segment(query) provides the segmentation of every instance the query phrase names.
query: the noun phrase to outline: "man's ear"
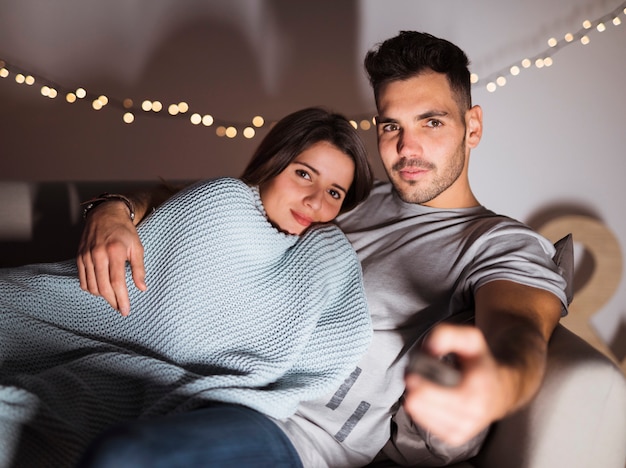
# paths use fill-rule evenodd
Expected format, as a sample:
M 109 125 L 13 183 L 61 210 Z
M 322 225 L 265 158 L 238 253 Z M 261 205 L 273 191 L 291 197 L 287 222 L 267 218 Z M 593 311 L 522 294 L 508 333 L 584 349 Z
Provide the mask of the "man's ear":
M 466 112 L 466 139 L 467 145 L 471 148 L 475 148 L 478 144 L 482 136 L 483 124 L 483 117 L 482 108 L 476 104 Z

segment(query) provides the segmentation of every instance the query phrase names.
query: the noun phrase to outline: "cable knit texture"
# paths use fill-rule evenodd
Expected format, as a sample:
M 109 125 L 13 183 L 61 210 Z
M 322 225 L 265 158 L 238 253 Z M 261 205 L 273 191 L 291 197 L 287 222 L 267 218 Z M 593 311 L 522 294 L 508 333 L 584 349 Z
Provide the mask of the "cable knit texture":
M 361 270 L 354 251 L 342 232 L 332 224 L 313 227 L 301 237 L 280 233 L 267 220 L 257 191 L 236 179 L 224 178 L 197 184 L 171 199 L 142 224 L 138 230 L 144 245 L 148 292 L 138 292 L 127 272 L 132 314 L 124 319 L 101 299 L 79 289 L 75 260 L 0 270 L 0 466 L 71 466 L 86 445 L 101 430 L 118 421 L 173 413 L 196 408 L 209 400 L 242 404 L 278 418 L 292 414 L 300 401 L 314 399 L 334 390 L 356 365 L 371 338 L 371 326 L 362 285 Z

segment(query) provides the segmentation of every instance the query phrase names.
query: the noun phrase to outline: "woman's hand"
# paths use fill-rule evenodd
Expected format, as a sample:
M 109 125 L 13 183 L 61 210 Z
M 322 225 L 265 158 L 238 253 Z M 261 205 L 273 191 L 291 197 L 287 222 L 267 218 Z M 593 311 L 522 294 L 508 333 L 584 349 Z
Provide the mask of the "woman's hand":
M 77 264 L 81 289 L 102 297 L 125 317 L 130 313 L 130 302 L 125 277 L 126 261 L 130 263 L 133 280 L 138 289 L 144 291 L 148 288 L 145 283 L 145 271 L 143 258 L 144 250 L 135 227 L 128 214 L 128 210 L 124 203 L 116 201 L 109 201 L 98 206 L 89 212 L 78 249 Z

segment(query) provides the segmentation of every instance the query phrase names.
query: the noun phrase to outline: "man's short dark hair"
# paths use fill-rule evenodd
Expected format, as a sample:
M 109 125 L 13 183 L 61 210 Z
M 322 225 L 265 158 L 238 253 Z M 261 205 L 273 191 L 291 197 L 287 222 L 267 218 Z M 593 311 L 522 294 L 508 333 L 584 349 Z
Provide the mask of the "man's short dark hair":
M 458 104 L 462 114 L 471 107 L 471 89 L 468 57 L 459 47 L 448 41 L 426 33 L 411 31 L 402 31 L 396 36 L 386 40 L 370 51 L 366 55 L 364 63 L 377 104 L 381 87 L 387 83 L 399 80 L 405 80 L 431 70 L 435 72 L 445 74 Z

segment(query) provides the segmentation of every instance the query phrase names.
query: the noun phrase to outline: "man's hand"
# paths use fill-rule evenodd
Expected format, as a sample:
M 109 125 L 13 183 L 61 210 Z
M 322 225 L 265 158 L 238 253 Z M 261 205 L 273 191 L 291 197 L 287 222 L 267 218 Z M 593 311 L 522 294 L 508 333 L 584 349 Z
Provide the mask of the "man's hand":
M 494 421 L 504 416 L 512 404 L 512 392 L 508 385 L 509 381 L 494 359 L 480 330 L 474 327 L 451 325 L 439 325 L 431 333 L 425 344 L 425 350 L 435 356 L 443 356 L 455 352 L 462 375 L 461 381 L 455 387 L 443 387 L 415 374 L 408 373 L 406 379 L 405 409 L 415 423 L 427 429 L 446 443 L 457 446 L 467 442 L 477 435 Z
M 127 208 L 122 202 L 110 201 L 98 206 L 89 213 L 79 246 L 77 258 L 77 263 L 81 289 L 102 297 L 125 317 L 130 313 L 130 303 L 125 278 L 125 272 L 126 260 L 130 263 L 133 280 L 138 289 L 144 291 L 148 288 L 145 283 L 145 271 L 143 257 L 144 251 L 135 227 L 129 217 Z
M 415 422 L 451 445 L 459 445 L 468 441 L 492 423 L 519 409 L 533 397 L 541 385 L 546 365 L 548 341 L 560 317 L 561 307 L 559 299 L 548 291 L 503 280 L 488 282 L 477 290 L 475 297 L 475 327 L 444 324 L 435 327 L 424 344 L 425 351 L 437 358 L 452 353 L 456 355 L 462 375 L 460 383 L 454 387 L 442 387 L 416 375 L 408 374 L 406 380 L 405 410 Z

